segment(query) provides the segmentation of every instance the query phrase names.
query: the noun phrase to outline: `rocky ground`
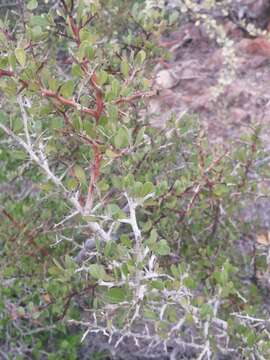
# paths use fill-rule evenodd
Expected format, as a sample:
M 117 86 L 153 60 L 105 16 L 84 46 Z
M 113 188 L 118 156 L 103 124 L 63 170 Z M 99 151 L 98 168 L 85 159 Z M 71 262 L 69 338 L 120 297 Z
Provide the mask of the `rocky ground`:
M 226 69 L 226 60 L 223 49 L 218 46 L 215 41 L 210 39 L 202 28 L 189 23 L 182 26 L 168 37 L 161 40 L 161 44 L 172 53 L 172 61 L 160 64 L 156 68 L 155 84 L 159 89 L 159 95 L 149 101 L 148 111 L 152 114 L 156 114 L 153 123 L 159 126 L 164 125 L 171 113 L 182 114 L 187 111 L 197 113 L 204 125 L 210 141 L 214 143 L 223 143 L 224 145 L 232 139 L 236 140 L 254 124 L 261 124 L 267 132 L 264 136 L 266 146 L 269 138 L 268 125 L 270 110 L 270 41 L 263 37 L 259 37 L 254 39 L 246 38 L 244 32 L 227 19 L 223 25 L 228 36 L 234 43 L 233 49 L 235 53 L 235 69 Z M 221 88 L 221 83 L 224 79 L 227 83 Z

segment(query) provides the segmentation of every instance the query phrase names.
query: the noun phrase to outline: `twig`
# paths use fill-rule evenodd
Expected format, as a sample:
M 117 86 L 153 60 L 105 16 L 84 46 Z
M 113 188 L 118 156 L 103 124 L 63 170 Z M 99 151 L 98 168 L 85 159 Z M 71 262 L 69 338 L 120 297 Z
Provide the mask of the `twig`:
M 75 208 L 82 216 L 84 216 L 84 212 L 76 196 L 72 195 L 65 187 L 62 182 L 61 179 L 56 176 L 51 170 L 48 163 L 45 159 L 45 153 L 42 160 L 34 151 L 31 145 L 29 145 L 12 131 L 7 127 L 4 124 L 0 123 L 0 127 L 3 131 L 20 145 L 29 155 L 31 160 L 37 164 L 47 176 L 62 192 L 65 197 Z M 101 240 L 106 242 L 110 240 L 109 235 L 103 230 L 99 224 L 95 222 L 92 222 L 88 224 L 91 231 L 97 234 L 101 237 Z
M 71 99 L 67 99 L 57 93 L 47 89 L 44 88 L 41 90 L 42 96 L 56 99 L 56 100 L 64 105 L 66 105 L 77 109 L 77 110 L 92 116 L 93 117 L 97 120 L 98 118 L 98 111 L 96 110 L 85 107 Z
M 155 91 L 150 91 L 146 92 L 137 92 L 130 96 L 126 97 L 122 97 L 118 99 L 117 99 L 112 103 L 116 104 L 129 103 L 135 100 L 139 99 L 148 98 L 156 95 L 158 93 Z
M 99 176 L 102 157 L 99 147 L 95 146 L 93 146 L 94 150 L 94 163 L 91 170 L 91 178 L 90 183 L 88 189 L 87 199 L 85 204 L 84 211 L 85 215 L 89 215 L 91 211 L 93 203 L 93 199 L 94 189 Z

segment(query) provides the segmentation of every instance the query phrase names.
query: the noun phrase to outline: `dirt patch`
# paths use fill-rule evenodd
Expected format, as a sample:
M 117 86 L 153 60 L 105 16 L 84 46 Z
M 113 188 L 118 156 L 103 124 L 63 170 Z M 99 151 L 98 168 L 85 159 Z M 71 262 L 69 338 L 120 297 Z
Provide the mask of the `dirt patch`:
M 155 86 L 159 89 L 159 95 L 149 100 L 148 112 L 152 117 L 152 123 L 159 126 L 163 126 L 172 113 L 181 114 L 186 111 L 197 113 L 205 127 L 209 140 L 214 143 L 221 143 L 225 144 L 229 141 L 239 139 L 239 136 L 247 132 L 254 121 L 264 127 L 264 134 L 263 138 L 267 144 L 269 137 L 268 125 L 270 113 L 270 43 L 266 38 L 260 37 L 254 39 L 246 38 L 244 32 L 229 20 L 224 20 L 223 25 L 229 38 L 233 41 L 236 58 L 234 69 L 226 69 L 226 59 L 223 51 L 214 40 L 210 39 L 202 27 L 197 27 L 192 23 L 186 24 L 182 26 L 168 37 L 161 40 L 161 44 L 172 53 L 172 61 L 160 64 L 156 68 Z M 220 92 L 220 81 L 226 82 Z

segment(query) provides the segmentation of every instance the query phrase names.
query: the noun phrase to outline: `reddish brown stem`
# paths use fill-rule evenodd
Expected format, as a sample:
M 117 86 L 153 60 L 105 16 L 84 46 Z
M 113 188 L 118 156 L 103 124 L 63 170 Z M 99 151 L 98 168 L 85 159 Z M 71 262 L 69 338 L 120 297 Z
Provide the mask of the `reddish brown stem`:
M 48 250 L 44 247 L 38 245 L 35 240 L 36 236 L 42 231 L 34 231 L 36 230 L 28 231 L 27 229 L 26 234 L 28 236 L 27 241 L 27 243 L 33 245 L 36 250 L 35 251 L 30 253 L 29 255 L 34 256 L 41 254 L 44 256 L 48 256 L 49 255 Z M 19 232 L 25 232 L 26 225 L 23 225 L 16 221 L 10 213 L 4 209 L 1 209 L 1 211 L 5 217 L 7 217 L 12 224 L 18 229 L 21 231 Z
M 93 202 L 93 196 L 95 185 L 99 177 L 100 171 L 100 167 L 102 159 L 102 155 L 98 146 L 93 146 L 94 154 L 94 161 L 93 165 L 91 169 L 91 176 L 90 183 L 88 189 L 87 199 L 85 205 L 85 210 L 87 214 L 91 211 Z
M 68 17 L 74 38 L 78 46 L 80 46 L 80 42 L 79 29 L 74 20 L 72 16 L 69 13 Z
M 87 20 L 81 25 L 81 28 L 83 28 L 94 19 L 96 15 L 93 15 L 89 16 Z
M 2 28 L 0 28 L 0 30 L 6 38 L 8 41 L 15 41 L 16 39 L 13 34 L 9 33 L 6 29 Z
M 71 99 L 67 99 L 52 91 L 47 89 L 42 89 L 41 91 L 43 96 L 46 97 L 50 97 L 56 99 L 56 100 L 64 105 L 66 105 L 75 108 L 80 111 L 87 114 L 93 116 L 97 121 L 99 117 L 98 112 L 99 111 L 85 107 Z
M 14 72 L 13 71 L 3 70 L 5 69 L 0 69 L 0 77 L 6 76 L 8 77 L 12 77 L 14 76 Z

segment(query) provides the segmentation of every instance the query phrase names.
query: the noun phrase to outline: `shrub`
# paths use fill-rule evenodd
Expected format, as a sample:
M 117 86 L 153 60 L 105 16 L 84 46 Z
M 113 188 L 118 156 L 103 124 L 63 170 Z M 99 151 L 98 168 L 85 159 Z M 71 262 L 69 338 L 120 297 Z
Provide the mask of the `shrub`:
M 164 9 L 151 6 L 146 11 L 144 2 L 138 2 L 131 8 L 131 1 L 63 1 L 50 5 L 42 12 L 36 0 L 30 0 L 20 14 L 19 23 L 2 22 L 0 71 L 1 109 L 0 113 L 2 206 L 1 211 L 1 252 L 4 259 L 1 269 L 0 355 L 4 358 L 79 359 L 80 338 L 97 358 L 103 354 L 98 352 L 108 348 L 112 355 L 127 357 L 128 351 L 141 358 L 152 355 L 160 359 L 168 353 L 189 357 L 212 358 L 223 355 L 249 357 L 253 354 L 267 357 L 269 353 L 269 339 L 258 287 L 248 279 L 235 242 L 247 227 L 237 222 L 238 205 L 245 194 L 256 192 L 256 183 L 249 176 L 254 161 L 259 152 L 259 135 L 257 130 L 233 153 L 210 148 L 195 114 L 176 115 L 163 130 L 149 127 L 149 119 L 140 112 L 145 106 L 145 99 L 154 95 L 149 74 L 157 58 L 163 52 L 155 44 L 156 37 L 173 22 Z M 267 266 L 263 258 L 261 269 Z

